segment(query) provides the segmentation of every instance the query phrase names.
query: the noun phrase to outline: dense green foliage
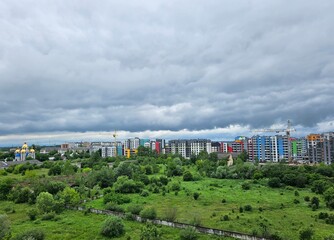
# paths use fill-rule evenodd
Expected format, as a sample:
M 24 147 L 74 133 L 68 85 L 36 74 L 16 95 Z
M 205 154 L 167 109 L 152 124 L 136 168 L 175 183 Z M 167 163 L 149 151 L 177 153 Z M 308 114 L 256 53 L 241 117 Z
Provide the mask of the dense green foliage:
M 124 225 L 121 219 L 117 217 L 108 217 L 104 222 L 101 229 L 101 234 L 104 236 L 112 238 L 117 237 L 118 237 L 124 234 L 125 230 L 124 229 Z
M 2 171 L 0 181 L 0 198 L 18 204 L 27 203 L 31 205 L 24 213 L 25 219 L 30 222 L 58 221 L 62 211 L 68 207 L 83 205 L 127 213 L 130 220 L 132 213 L 150 219 L 157 218 L 188 223 L 203 226 L 242 232 L 259 236 L 278 238 L 297 239 L 302 229 L 310 229 L 314 231 L 313 235 L 320 238 L 329 236 L 328 227 L 333 225 L 334 217 L 329 211 L 334 209 L 334 167 L 325 165 L 311 166 L 291 166 L 283 164 L 256 164 L 245 162 L 245 156 L 241 155 L 232 166 L 227 166 L 227 159 L 218 159 L 217 154 L 201 153 L 188 159 L 173 155 L 161 155 L 142 149 L 142 153 L 125 162 L 123 158 L 112 158 L 102 159 L 98 152 L 87 159 L 75 160 L 82 165 L 79 169 L 72 161 L 45 161 L 41 167 L 29 164 L 21 164 Z M 148 234 L 155 231 L 148 227 L 142 233 Z M 16 212 L 14 206 L 2 213 Z M 108 162 L 113 164 L 112 169 L 107 166 Z

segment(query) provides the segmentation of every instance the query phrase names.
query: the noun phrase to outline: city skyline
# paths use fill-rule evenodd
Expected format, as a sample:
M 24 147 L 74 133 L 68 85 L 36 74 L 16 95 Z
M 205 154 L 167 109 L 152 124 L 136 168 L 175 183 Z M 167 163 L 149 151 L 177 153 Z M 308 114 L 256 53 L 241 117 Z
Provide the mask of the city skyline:
M 18 144 L 24 141 L 48 142 L 82 140 L 91 141 L 117 129 L 122 138 L 140 136 L 144 137 L 189 138 L 231 139 L 238 135 L 252 136 L 252 129 L 284 127 L 289 118 L 296 129 L 295 136 L 334 130 L 334 78 L 334 17 L 332 13 L 334 2 L 329 0 L 310 2 L 299 0 L 287 3 L 277 0 L 269 1 L 235 1 L 229 0 L 187 1 L 102 1 L 98 4 L 86 1 L 59 1 L 47 4 L 43 1 L 25 2 L 14 0 L 3 0 L 0 5 L 0 111 L 0 145 Z

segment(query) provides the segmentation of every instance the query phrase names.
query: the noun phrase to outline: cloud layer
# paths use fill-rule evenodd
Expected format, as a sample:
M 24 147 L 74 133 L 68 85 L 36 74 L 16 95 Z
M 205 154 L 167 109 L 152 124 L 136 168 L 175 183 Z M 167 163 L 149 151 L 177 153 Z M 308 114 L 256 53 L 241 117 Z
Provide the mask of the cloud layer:
M 0 135 L 52 132 L 110 131 L 114 129 L 133 132 L 166 130 L 179 131 L 183 129 L 195 130 L 227 128 L 231 125 L 238 125 L 252 129 L 292 120 L 293 124 L 309 129 L 322 125 L 333 131 L 334 109 L 333 105 L 334 95 L 334 2 L 330 0 L 308 1 L 297 0 L 292 2 L 256 0 L 242 1 L 228 0 L 142 1 L 68 1 L 62 0 L 54 2 L 5 0 L 0 2 Z

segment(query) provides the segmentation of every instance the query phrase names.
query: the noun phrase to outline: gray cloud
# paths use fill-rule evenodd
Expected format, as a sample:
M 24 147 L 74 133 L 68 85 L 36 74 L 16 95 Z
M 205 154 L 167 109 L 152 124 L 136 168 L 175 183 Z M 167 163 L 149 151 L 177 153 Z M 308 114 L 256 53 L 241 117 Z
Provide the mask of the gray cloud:
M 66 131 L 70 132 L 122 130 L 126 131 L 200 129 L 226 128 L 232 124 L 238 124 L 252 128 L 263 127 L 291 119 L 295 125 L 312 128 L 324 122 L 333 120 L 334 64 L 334 17 L 332 13 L 334 2 L 329 0 L 320 0 L 316 2 L 299 0 L 288 3 L 280 1 L 181 1 L 144 1 L 140 2 L 126 1 L 101 1 L 97 4 L 91 1 L 58 1 L 54 2 L 34 1 L 5 1 L 0 2 L 0 134 L 36 133 Z

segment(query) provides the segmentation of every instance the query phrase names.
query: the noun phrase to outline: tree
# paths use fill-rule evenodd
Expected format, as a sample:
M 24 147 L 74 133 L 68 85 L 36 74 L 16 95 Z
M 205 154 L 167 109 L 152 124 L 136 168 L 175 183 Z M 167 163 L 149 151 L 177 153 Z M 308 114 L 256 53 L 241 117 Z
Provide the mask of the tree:
M 67 206 L 69 206 L 73 207 L 78 205 L 80 201 L 80 197 L 78 191 L 77 193 L 75 189 L 68 187 L 67 187 L 59 194 L 60 198 L 64 200 L 64 204 Z
M 0 215 L 0 239 L 9 239 L 11 235 L 10 224 L 10 222 L 7 215 Z
M 7 198 L 7 196 L 11 190 L 13 185 L 13 181 L 9 179 L 4 179 L 6 180 L 0 181 L 0 200 L 6 200 Z
M 121 219 L 117 217 L 111 216 L 112 217 L 108 217 L 104 222 L 102 226 L 101 233 L 104 236 L 112 238 L 121 236 L 122 235 L 125 233 L 124 225 Z
M 50 193 L 46 192 L 41 192 L 38 196 L 36 200 L 36 206 L 42 214 L 43 213 L 47 213 L 53 211 L 55 205 L 55 201 L 53 197 Z

